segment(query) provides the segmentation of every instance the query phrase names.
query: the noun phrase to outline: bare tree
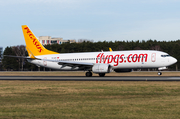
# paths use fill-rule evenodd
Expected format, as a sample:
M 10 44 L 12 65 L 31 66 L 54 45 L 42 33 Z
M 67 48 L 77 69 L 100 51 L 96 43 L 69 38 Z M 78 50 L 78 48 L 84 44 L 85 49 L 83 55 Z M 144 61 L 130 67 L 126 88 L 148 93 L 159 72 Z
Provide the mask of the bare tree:
M 154 45 L 156 46 L 153 46 L 149 49 L 159 51 L 161 50 L 161 47 L 158 45 Z
M 117 50 L 120 51 L 124 50 L 124 46 L 122 45 L 118 45 L 118 46 Z
M 78 39 L 78 43 L 87 42 L 93 42 L 91 43 L 95 42 L 93 40 L 83 39 Z
M 23 56 L 24 58 L 26 51 L 26 49 L 24 45 L 20 45 L 16 46 L 13 46 L 12 49 L 16 55 L 17 56 Z M 19 70 L 21 67 L 22 72 L 24 68 L 24 66 L 23 68 L 25 59 L 19 58 L 18 57 L 19 66 Z
M 137 47 L 134 48 L 134 50 L 143 50 L 141 48 L 137 46 Z

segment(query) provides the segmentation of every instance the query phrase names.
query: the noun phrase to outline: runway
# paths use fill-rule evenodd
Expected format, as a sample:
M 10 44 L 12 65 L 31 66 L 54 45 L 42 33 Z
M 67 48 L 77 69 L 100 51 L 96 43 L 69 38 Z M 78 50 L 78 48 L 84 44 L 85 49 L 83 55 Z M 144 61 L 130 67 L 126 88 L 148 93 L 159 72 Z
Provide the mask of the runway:
M 27 81 L 31 80 L 40 81 L 180 81 L 180 77 L 176 77 L 162 76 L 141 76 L 137 77 L 136 75 L 136 77 L 132 76 L 110 76 L 100 77 L 96 76 L 92 77 L 78 76 L 0 76 L 0 80 L 22 80 Z

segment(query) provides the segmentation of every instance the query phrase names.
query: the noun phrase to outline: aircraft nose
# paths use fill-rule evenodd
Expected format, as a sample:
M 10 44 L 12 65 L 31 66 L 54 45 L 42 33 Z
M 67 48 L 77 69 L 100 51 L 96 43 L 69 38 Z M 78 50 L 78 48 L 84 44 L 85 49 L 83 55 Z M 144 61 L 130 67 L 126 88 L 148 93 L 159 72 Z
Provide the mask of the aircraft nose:
M 171 61 L 173 64 L 177 62 L 177 59 L 173 57 L 172 56 Z

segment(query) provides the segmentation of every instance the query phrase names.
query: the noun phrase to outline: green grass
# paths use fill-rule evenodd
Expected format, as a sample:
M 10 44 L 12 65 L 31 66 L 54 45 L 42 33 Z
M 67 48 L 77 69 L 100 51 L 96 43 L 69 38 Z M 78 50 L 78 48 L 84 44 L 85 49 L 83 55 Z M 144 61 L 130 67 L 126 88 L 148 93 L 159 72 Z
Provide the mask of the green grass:
M 180 82 L 122 82 L 124 81 L 117 82 L 103 81 L 99 82 L 93 81 L 0 81 L 0 118 L 4 118 L 7 119 L 11 118 L 18 119 L 25 118 L 42 119 L 46 118 L 51 119 L 58 119 L 56 118 L 67 119 L 69 118 L 74 119 L 97 119 L 101 118 L 103 119 L 107 119 L 111 118 L 116 119 L 122 118 L 123 119 L 129 118 L 136 119 L 157 119 L 161 118 L 170 119 L 175 119 L 180 118 Z

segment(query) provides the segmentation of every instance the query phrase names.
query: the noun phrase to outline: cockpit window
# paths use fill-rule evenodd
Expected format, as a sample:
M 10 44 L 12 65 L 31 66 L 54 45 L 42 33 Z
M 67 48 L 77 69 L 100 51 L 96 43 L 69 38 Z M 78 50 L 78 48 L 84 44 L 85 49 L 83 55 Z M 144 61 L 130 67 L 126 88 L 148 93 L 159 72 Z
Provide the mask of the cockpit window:
M 161 55 L 161 57 L 169 57 L 171 55 Z

